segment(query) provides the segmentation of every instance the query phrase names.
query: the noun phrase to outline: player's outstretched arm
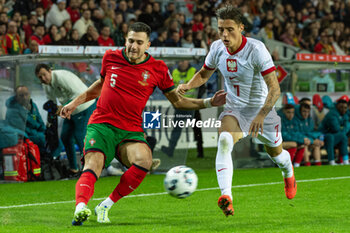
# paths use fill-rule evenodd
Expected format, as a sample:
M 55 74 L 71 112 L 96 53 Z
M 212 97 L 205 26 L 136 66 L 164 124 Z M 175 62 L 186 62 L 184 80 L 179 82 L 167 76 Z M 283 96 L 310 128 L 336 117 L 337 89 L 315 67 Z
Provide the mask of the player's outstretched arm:
M 185 94 L 188 90 L 202 86 L 205 82 L 206 83 L 214 72 L 216 70 L 208 70 L 202 67 L 193 77 L 189 82 L 185 84 L 181 84 L 178 86 L 176 91 L 180 94 L 182 95 Z
M 89 101 L 96 98 L 100 95 L 103 83 L 103 79 L 98 79 L 100 80 L 95 81 L 85 92 L 81 94 L 70 102 L 70 103 L 64 106 L 61 110 L 60 115 L 62 118 L 66 118 L 70 119 L 70 116 L 72 113 L 79 105 Z
M 263 106 L 256 117 L 252 122 L 248 133 L 257 138 L 258 133 L 261 128 L 261 133 L 263 133 L 263 126 L 264 120 L 267 115 L 272 109 L 274 106 L 280 95 L 280 88 L 276 75 L 275 71 L 272 72 L 264 76 L 264 79 L 267 85 L 268 89 L 268 93 L 267 97 Z
M 185 110 L 193 110 L 211 107 L 216 106 L 220 106 L 226 103 L 226 97 L 227 93 L 223 90 L 218 90 L 212 98 L 202 99 L 197 99 L 184 97 L 177 93 L 178 92 L 174 90 L 167 93 L 165 93 L 165 95 L 175 108 Z

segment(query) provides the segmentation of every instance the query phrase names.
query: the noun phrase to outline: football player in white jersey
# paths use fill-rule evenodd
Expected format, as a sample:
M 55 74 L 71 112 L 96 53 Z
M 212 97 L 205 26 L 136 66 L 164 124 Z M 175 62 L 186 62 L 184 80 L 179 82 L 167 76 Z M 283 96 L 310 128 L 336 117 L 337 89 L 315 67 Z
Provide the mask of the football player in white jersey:
M 281 127 L 281 121 L 274 108 L 276 102 L 280 95 L 280 90 L 275 71 L 275 67 L 271 57 L 264 44 L 258 40 L 247 38 L 242 35 L 244 28 L 240 11 L 232 6 L 226 6 L 217 10 L 218 26 L 220 40 L 213 42 L 204 64 L 200 71 L 186 84 L 179 85 L 177 91 L 182 94 L 191 89 L 196 88 L 207 82 L 217 68 L 224 78 L 225 86 L 228 92 L 225 107 L 219 118 L 222 123 L 219 130 L 218 149 L 216 157 L 216 172 L 221 194 L 218 204 L 226 216 L 233 215 L 234 211 L 232 204 L 232 183 L 233 167 L 231 154 L 234 146 L 240 139 L 250 134 L 254 139 L 264 144 L 265 148 L 271 159 L 281 169 L 285 184 L 285 193 L 288 199 L 294 198 L 297 188 L 289 152 L 282 148 Z M 206 103 L 210 105 L 209 98 Z

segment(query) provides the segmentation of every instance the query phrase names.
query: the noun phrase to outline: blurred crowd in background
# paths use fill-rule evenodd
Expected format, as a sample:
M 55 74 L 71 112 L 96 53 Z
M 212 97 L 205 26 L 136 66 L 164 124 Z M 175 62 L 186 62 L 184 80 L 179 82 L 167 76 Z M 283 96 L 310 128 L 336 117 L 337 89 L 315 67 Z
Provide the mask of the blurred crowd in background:
M 129 25 L 137 21 L 141 21 L 151 26 L 153 32 L 150 39 L 153 46 L 164 47 L 209 48 L 211 43 L 219 38 L 217 31 L 217 21 L 215 17 L 215 10 L 227 4 L 231 4 L 240 8 L 244 16 L 245 35 L 263 40 L 271 39 L 281 41 L 287 44 L 317 53 L 344 55 L 350 55 L 350 1 L 330 0 L 200 0 L 167 1 L 142 0 L 0 0 L 0 31 L 1 55 L 38 53 L 38 45 L 124 46 L 125 38 Z

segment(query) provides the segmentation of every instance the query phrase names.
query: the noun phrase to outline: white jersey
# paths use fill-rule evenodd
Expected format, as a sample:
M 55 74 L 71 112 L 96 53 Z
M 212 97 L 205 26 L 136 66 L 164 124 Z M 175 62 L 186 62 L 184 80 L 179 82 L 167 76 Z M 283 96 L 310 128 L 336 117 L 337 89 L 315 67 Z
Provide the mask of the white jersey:
M 213 43 L 205 61 L 204 68 L 210 70 L 219 69 L 224 78 L 227 95 L 224 111 L 219 115 L 220 121 L 224 116 L 229 115 L 234 116 L 238 121 L 244 137 L 248 134 L 249 128 L 252 121 L 256 116 L 264 104 L 268 93 L 268 89 L 263 77 L 276 69 L 271 57 L 264 44 L 260 41 L 242 36 L 242 44 L 234 53 L 230 53 L 221 40 L 218 40 Z M 257 141 L 273 147 L 280 145 L 282 141 L 280 132 L 281 128 L 280 118 L 276 113 L 275 109 L 273 109 L 266 117 L 264 121 L 264 133 L 259 135 Z
M 268 94 L 268 89 L 263 77 L 265 75 L 275 70 L 276 70 L 270 54 L 263 43 L 254 39 L 242 36 L 242 44 L 234 53 L 230 53 L 221 40 L 218 40 L 213 43 L 205 61 L 204 67 L 210 70 L 219 69 L 225 80 L 225 86 L 228 94 L 227 101 L 227 105 L 233 105 L 240 108 L 251 107 L 262 107 Z

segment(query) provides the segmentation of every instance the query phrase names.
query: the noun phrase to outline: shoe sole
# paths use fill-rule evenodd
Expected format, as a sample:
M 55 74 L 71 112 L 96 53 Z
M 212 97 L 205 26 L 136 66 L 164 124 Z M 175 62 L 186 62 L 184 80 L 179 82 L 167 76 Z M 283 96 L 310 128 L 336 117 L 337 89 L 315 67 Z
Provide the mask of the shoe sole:
M 83 224 L 84 221 L 88 220 L 91 214 L 91 211 L 88 209 L 86 209 L 82 211 L 75 215 L 73 221 L 72 220 L 72 225 L 78 226 Z
M 232 209 L 227 209 L 231 203 L 229 199 L 225 198 L 222 198 L 218 203 L 219 208 L 223 211 L 226 217 L 228 217 L 230 215 L 234 216 L 234 213 Z
M 111 223 L 111 221 L 110 220 L 106 221 L 99 221 L 97 217 L 97 222 L 100 223 Z M 96 217 L 97 216 L 98 216 L 96 208 L 98 207 L 96 207 L 94 211 Z

